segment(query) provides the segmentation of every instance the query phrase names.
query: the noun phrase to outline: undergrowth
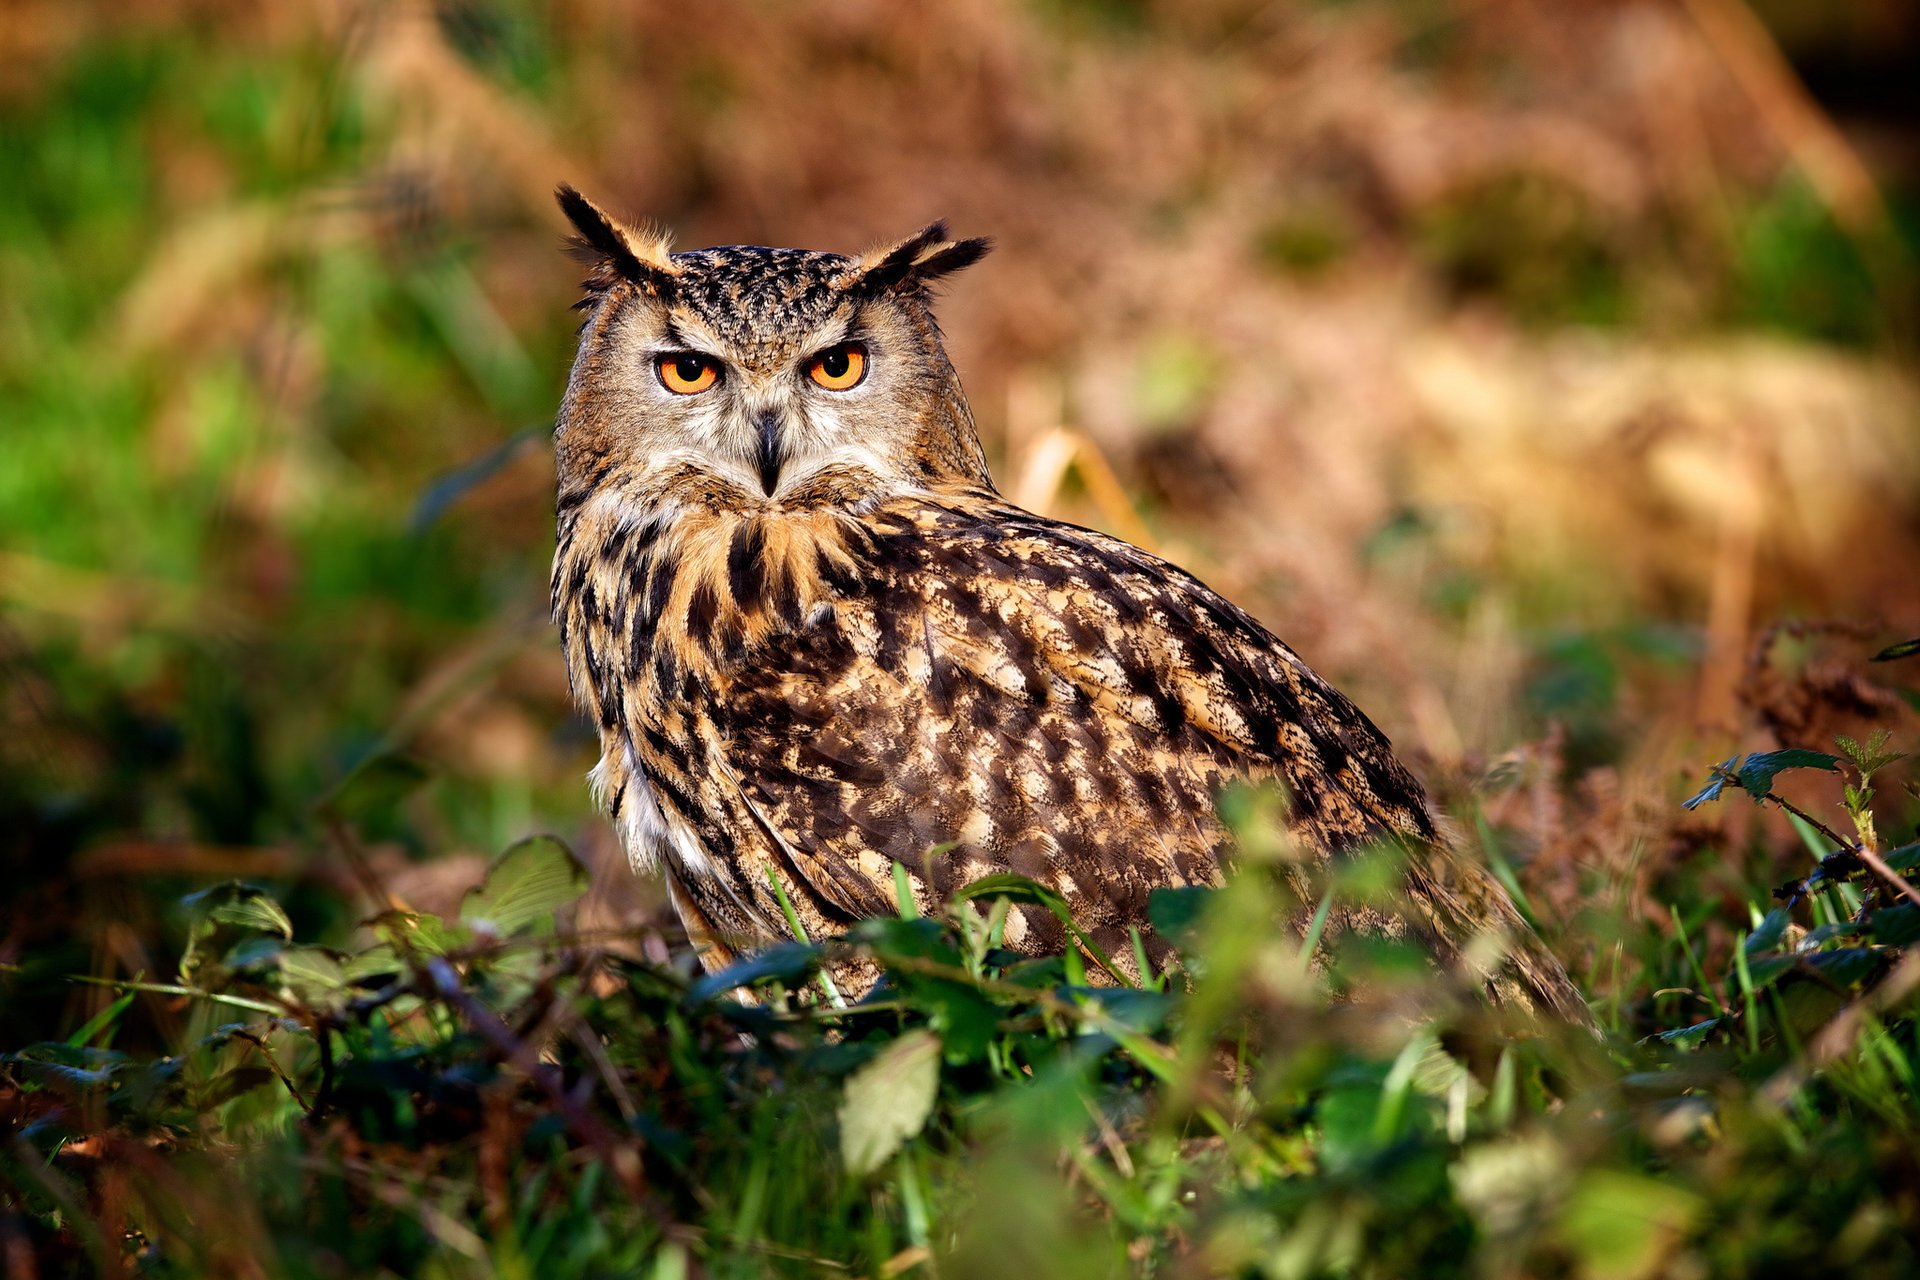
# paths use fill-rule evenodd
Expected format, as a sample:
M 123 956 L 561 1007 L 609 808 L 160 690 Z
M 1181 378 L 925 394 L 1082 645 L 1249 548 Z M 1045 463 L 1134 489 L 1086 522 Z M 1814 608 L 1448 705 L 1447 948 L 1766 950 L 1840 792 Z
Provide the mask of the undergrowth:
M 1913 1274 L 1920 1189 L 1911 993 L 1920 982 L 1920 900 L 1907 877 L 1920 867 L 1920 842 L 1888 846 L 1874 829 L 1872 778 L 1895 754 L 1846 739 L 1838 755 L 1784 750 L 1725 761 L 1691 805 L 1736 789 L 1795 813 L 1819 862 L 1762 909 L 1720 973 L 1710 972 L 1676 913 L 1674 951 L 1708 1017 L 1640 1038 L 1539 1025 L 1490 1011 L 1409 952 L 1375 938 L 1301 939 L 1271 924 L 1295 909 L 1289 852 L 1260 797 L 1229 797 L 1249 859 L 1226 889 L 1161 891 L 1152 905 L 1156 927 L 1182 943 L 1174 968 L 1127 986 L 1095 948 L 1033 960 L 996 945 L 1010 904 L 1066 905 L 1010 875 L 971 885 L 937 918 L 872 919 L 842 939 L 786 944 L 702 977 L 689 955 L 649 962 L 623 939 L 569 928 L 588 876 L 560 842 L 541 836 L 509 847 L 450 919 L 390 906 L 345 950 L 301 942 L 285 909 L 262 887 L 228 881 L 183 900 L 187 939 L 173 974 L 111 983 L 117 998 L 62 1040 L 24 1046 L 0 1058 L 0 1249 L 40 1258 L 44 1274 L 549 1276 L 822 1274 L 1658 1275 L 1844 1270 L 1858 1276 Z M 1846 836 L 1773 789 L 1793 769 L 1846 771 Z M 122 1017 L 143 993 L 179 1009 L 178 1037 L 161 1053 L 116 1050 Z M 1379 898 L 1394 881 L 1392 858 L 1357 855 L 1314 883 L 1322 901 Z M 824 974 L 853 956 L 876 962 L 883 978 L 852 1002 Z

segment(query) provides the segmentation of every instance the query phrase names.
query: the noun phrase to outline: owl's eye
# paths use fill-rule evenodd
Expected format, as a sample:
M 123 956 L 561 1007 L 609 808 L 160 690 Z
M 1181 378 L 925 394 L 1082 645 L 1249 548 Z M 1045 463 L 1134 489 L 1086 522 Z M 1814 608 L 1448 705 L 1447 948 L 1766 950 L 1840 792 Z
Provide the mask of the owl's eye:
M 809 367 L 809 376 L 816 384 L 828 390 L 839 391 L 850 390 L 863 380 L 867 364 L 866 349 L 859 343 L 844 343 L 828 349 L 815 356 Z
M 680 352 L 661 356 L 657 362 L 657 372 L 662 385 L 671 392 L 681 395 L 692 395 L 706 390 L 717 382 L 720 373 L 718 362 L 707 356 L 692 353 Z

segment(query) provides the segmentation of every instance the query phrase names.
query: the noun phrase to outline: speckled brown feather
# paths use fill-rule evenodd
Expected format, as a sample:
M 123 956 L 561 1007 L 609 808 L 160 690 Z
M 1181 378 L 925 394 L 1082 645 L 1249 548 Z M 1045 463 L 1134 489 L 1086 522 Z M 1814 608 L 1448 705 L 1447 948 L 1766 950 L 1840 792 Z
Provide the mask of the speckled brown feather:
M 935 228 L 864 258 L 740 248 L 671 255 L 671 300 L 615 271 L 602 280 L 563 412 L 554 604 L 577 697 L 599 726 L 606 751 L 596 780 L 637 864 L 658 864 L 709 965 L 786 934 L 771 875 L 815 934 L 894 910 L 893 863 L 905 865 L 924 907 L 986 873 L 1014 871 L 1056 888 L 1097 942 L 1130 965 L 1129 928 L 1147 932 L 1146 899 L 1155 886 L 1216 883 L 1232 852 L 1214 804 L 1234 780 L 1283 783 L 1296 836 L 1325 856 L 1384 835 L 1418 850 L 1408 881 L 1411 917 L 1374 925 L 1409 929 L 1448 962 L 1489 931 L 1511 944 L 1510 958 L 1484 978 L 1502 1001 L 1585 1016 L 1576 993 L 1488 875 L 1438 841 L 1420 789 L 1367 717 L 1251 617 L 1181 570 L 1117 539 L 1021 511 L 995 495 L 915 270 L 955 269 L 980 255 Z M 633 448 L 635 393 L 605 394 L 617 381 L 620 282 L 667 311 L 649 321 L 667 334 L 695 324 L 737 353 L 743 378 L 795 358 L 788 334 L 847 314 L 928 363 L 885 407 L 905 444 L 862 462 L 824 460 L 768 493 L 731 468 Z M 1064 944 L 1057 921 L 1027 908 L 1009 918 L 1008 945 L 1036 951 Z

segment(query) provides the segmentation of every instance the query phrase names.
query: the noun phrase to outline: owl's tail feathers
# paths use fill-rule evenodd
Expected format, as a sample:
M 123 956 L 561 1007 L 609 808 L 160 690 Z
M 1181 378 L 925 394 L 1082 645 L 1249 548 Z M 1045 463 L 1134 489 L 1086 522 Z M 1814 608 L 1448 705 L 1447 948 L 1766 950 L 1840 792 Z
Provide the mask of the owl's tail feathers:
M 1407 889 L 1414 911 L 1414 925 L 1440 958 L 1475 978 L 1498 1006 L 1573 1023 L 1598 1031 L 1590 1009 L 1562 963 L 1521 915 L 1503 886 L 1485 869 L 1445 843 L 1436 843 L 1417 853 L 1408 870 Z

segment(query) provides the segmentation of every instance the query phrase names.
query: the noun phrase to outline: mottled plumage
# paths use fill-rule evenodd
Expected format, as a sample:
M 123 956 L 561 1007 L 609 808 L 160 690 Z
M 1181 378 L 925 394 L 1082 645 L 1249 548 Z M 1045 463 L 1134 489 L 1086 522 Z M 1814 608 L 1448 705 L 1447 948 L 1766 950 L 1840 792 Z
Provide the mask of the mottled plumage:
M 576 695 L 603 737 L 595 781 L 636 868 L 664 873 L 675 906 L 710 966 L 788 933 L 770 874 L 816 936 L 895 909 L 893 863 L 905 865 L 925 907 L 989 872 L 1015 871 L 1058 889 L 1095 939 L 1122 958 L 1155 886 L 1216 883 L 1231 852 L 1214 803 L 1235 779 L 1284 783 L 1296 835 L 1323 854 L 1389 834 L 1420 850 L 1409 877 L 1410 929 L 1447 961 L 1483 931 L 1507 937 L 1514 957 L 1485 980 L 1506 1001 L 1579 1012 L 1578 997 L 1493 881 L 1438 842 L 1421 791 L 1371 721 L 1250 616 L 1185 572 L 1117 539 L 1020 510 L 998 497 L 928 304 L 928 284 L 982 255 L 985 241 L 949 241 L 941 225 L 864 257 L 743 246 L 670 254 L 663 239 L 624 229 L 565 187 L 560 196 L 592 265 L 580 348 L 559 418 L 555 610 Z M 1035 951 L 1065 944 L 1057 920 L 1031 907 L 1009 918 L 1008 945 Z

